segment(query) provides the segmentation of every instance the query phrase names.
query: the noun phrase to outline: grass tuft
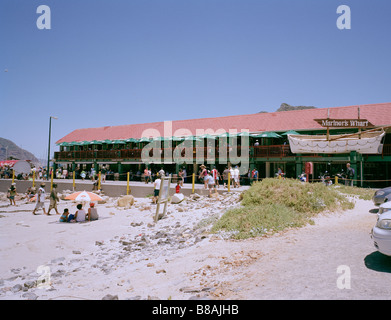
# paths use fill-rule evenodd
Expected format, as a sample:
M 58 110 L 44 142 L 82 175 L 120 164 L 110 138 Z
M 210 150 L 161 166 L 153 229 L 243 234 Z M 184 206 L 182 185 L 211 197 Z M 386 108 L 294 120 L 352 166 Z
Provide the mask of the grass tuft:
M 211 231 L 216 233 L 221 232 L 228 232 L 231 236 L 231 238 L 242 239 L 268 234 L 280 231 L 290 227 L 300 227 L 308 223 L 312 223 L 311 218 L 317 214 L 327 210 L 331 211 L 351 209 L 354 208 L 354 203 L 349 200 L 347 196 L 338 191 L 338 188 L 328 187 L 320 183 L 302 183 L 298 180 L 290 179 L 281 180 L 277 179 L 269 178 L 253 184 L 250 188 L 241 195 L 241 206 L 227 211 L 214 225 Z

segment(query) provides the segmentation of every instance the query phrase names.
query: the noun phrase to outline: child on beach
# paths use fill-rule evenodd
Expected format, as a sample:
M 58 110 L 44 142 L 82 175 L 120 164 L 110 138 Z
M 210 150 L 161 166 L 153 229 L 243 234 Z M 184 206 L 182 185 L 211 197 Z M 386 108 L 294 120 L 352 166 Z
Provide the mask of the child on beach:
M 7 197 L 8 197 L 10 201 L 10 205 L 12 205 L 12 204 L 16 206 L 15 200 L 15 196 L 17 195 L 16 189 L 14 185 L 10 185 L 12 186 L 8 189 L 8 192 Z
M 180 193 L 181 186 L 179 181 L 178 180 L 176 187 L 176 193 Z
M 69 214 L 69 210 L 67 208 L 65 209 L 64 210 L 64 211 L 59 220 L 59 222 L 69 222 L 68 219 Z
M 86 212 L 82 208 L 82 204 L 78 204 L 77 207 L 78 210 L 76 212 L 74 218 L 76 221 L 77 222 L 82 222 L 86 220 Z
M 86 220 L 90 221 L 94 220 L 98 220 L 99 216 L 98 215 L 97 208 L 96 210 L 95 205 L 92 201 L 92 203 L 90 203 L 90 209 L 89 207 L 88 212 L 86 216 Z

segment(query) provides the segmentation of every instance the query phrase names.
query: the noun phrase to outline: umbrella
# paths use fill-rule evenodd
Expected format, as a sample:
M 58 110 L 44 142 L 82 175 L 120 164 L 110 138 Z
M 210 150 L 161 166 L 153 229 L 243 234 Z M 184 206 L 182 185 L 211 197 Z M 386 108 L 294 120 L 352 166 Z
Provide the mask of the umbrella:
M 195 136 L 188 136 L 183 140 L 190 141 L 188 140 L 195 141 L 202 141 L 202 140 Z
M 98 145 L 102 144 L 102 141 L 101 141 L 94 140 L 89 143 L 91 144 L 96 144 L 94 145 L 100 144 Z
M 82 142 L 77 141 L 73 141 L 69 143 L 69 146 L 79 146 L 83 144 Z
M 94 193 L 85 191 L 78 191 L 80 192 L 75 192 L 65 197 L 66 200 L 84 201 L 88 202 L 95 201 L 99 201 L 103 200 L 100 196 Z
M 127 144 L 122 140 L 112 140 L 112 143 L 115 144 Z
M 270 131 L 268 132 L 264 132 L 259 134 L 255 134 L 251 135 L 252 137 L 259 138 L 282 138 L 282 136 L 274 132 Z
M 147 137 L 143 137 L 137 142 L 149 142 L 153 139 Z
M 301 134 L 293 130 L 290 130 L 286 132 L 281 134 L 282 136 L 286 136 L 290 134 L 297 135 Z
M 198 136 L 198 138 L 203 139 L 213 139 L 213 140 L 217 139 L 217 136 L 213 136 L 209 134 L 203 134 L 205 135 Z
M 62 142 L 57 145 L 59 146 L 69 146 L 72 144 L 68 142 Z
M 239 133 L 236 135 L 240 137 L 245 136 L 250 136 L 249 132 L 248 131 L 244 131 Z
M 171 139 L 174 141 L 180 141 L 184 140 L 184 137 L 182 136 L 175 136 Z

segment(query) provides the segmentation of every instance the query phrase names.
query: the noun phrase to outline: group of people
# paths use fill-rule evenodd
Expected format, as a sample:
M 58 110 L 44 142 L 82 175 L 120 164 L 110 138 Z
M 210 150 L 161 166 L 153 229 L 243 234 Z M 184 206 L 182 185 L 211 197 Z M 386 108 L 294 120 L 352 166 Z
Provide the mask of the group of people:
M 33 167 L 30 173 L 20 173 L 14 176 L 18 180 L 33 180 L 33 176 L 34 176 L 36 180 L 45 180 L 46 178 L 46 169 L 45 169 L 41 167 Z M 13 174 L 13 168 L 8 165 L 3 165 L 5 166 L 0 166 L 0 178 L 7 179 L 8 179 L 12 178 Z
M 56 189 L 58 185 L 54 183 L 49 197 L 50 201 L 47 213 L 45 207 L 46 194 L 45 187 L 45 183 L 41 183 L 37 192 L 35 187 L 29 187 L 26 192 L 27 199 L 30 201 L 35 201 L 36 203 L 34 208 L 32 212 L 33 215 L 36 215 L 37 210 L 42 209 L 45 215 L 50 215 L 50 211 L 53 209 L 55 210 L 56 214 L 60 214 L 57 207 L 57 203 L 59 202 L 59 198 Z M 95 209 L 95 204 L 91 202 L 87 212 L 83 209 L 83 205 L 78 203 L 76 212 L 74 214 L 70 214 L 68 209 L 66 207 L 63 212 L 60 218 L 60 222 L 79 222 L 86 221 L 98 220 L 99 216 L 96 207 Z M 10 205 L 16 205 L 15 200 L 15 196 L 17 196 L 16 187 L 14 182 L 8 190 L 7 197 L 10 201 Z
M 87 212 L 83 209 L 83 205 L 78 203 L 76 212 L 73 214 L 69 213 L 69 209 L 65 208 L 64 211 L 61 216 L 59 221 L 62 222 L 80 222 L 98 220 L 99 216 L 98 215 L 97 208 L 95 208 L 95 203 L 91 202 Z

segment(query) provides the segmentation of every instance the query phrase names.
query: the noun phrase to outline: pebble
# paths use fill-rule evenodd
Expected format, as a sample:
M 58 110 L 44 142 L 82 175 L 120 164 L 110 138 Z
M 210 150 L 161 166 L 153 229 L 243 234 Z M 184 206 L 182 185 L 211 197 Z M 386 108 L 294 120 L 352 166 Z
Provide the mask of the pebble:
M 104 300 L 118 300 L 118 295 L 112 295 L 108 294 L 106 295 L 101 299 Z
M 53 287 L 73 280 L 60 277 L 70 277 L 73 273 L 91 272 L 92 268 L 99 275 L 107 275 L 130 264 L 139 263 L 150 268 L 155 267 L 154 259 L 169 254 L 196 244 L 208 237 L 207 233 L 215 219 L 209 219 L 214 215 L 220 215 L 219 211 L 212 209 L 198 217 L 189 216 L 189 220 L 175 221 L 175 212 L 180 211 L 184 217 L 190 210 L 196 210 L 210 205 L 210 199 L 203 196 L 194 195 L 188 198 L 188 202 L 177 205 L 169 217 L 156 223 L 140 222 L 132 221 L 128 226 L 133 234 L 133 239 L 130 235 L 118 236 L 113 239 L 95 241 L 96 251 L 87 255 L 79 250 L 73 250 L 72 255 L 80 255 L 80 258 L 60 257 L 50 261 L 51 271 L 51 283 L 53 290 L 61 290 Z M 37 294 L 30 291 L 36 289 L 36 271 L 29 275 L 23 275 L 23 268 L 14 268 L 9 270 L 15 275 L 8 279 L 0 279 L 0 296 L 4 296 L 7 291 L 13 293 L 16 297 L 31 300 L 39 299 Z M 210 292 L 210 288 L 184 287 L 179 290 L 184 293 L 197 294 L 190 299 L 203 299 L 208 297 L 201 295 Z M 101 300 L 118 300 L 118 295 L 106 294 Z M 157 274 L 166 274 L 167 270 L 161 267 L 154 271 Z M 135 295 L 129 300 L 139 300 L 143 298 L 139 295 Z M 24 280 L 21 284 L 11 283 L 17 279 Z M 159 298 L 155 296 L 147 296 L 149 300 Z M 190 201 L 196 201 L 197 206 L 190 205 Z M 65 266 L 58 270 L 54 265 Z M 73 283 L 72 287 L 82 285 Z M 150 259 L 148 263 L 143 262 Z

